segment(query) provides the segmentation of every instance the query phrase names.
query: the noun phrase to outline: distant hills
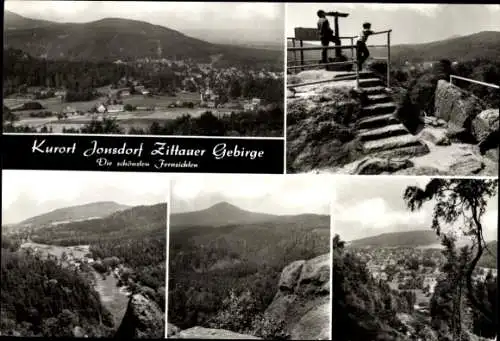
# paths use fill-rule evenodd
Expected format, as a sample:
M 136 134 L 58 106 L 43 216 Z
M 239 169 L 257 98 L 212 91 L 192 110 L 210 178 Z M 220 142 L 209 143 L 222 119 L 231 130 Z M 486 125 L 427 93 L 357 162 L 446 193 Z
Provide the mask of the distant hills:
M 33 232 L 32 239 L 35 242 L 57 245 L 67 245 L 90 244 L 101 241 L 128 238 L 148 236 L 156 236 L 163 239 L 166 235 L 167 221 L 167 203 L 161 203 L 154 205 L 128 207 L 122 210 L 118 210 L 104 217 L 92 219 L 69 222 L 39 229 Z
M 430 230 L 420 230 L 418 231 L 398 232 L 390 233 L 386 233 L 378 235 L 350 241 L 348 245 L 354 247 L 389 247 L 404 246 L 409 247 L 426 246 L 441 243 L 435 232 Z
M 449 59 L 455 61 L 463 61 L 481 58 L 483 59 L 500 60 L 500 31 L 484 31 L 477 33 L 464 36 L 460 36 L 432 42 L 419 44 L 401 44 L 391 46 L 391 60 L 397 62 L 402 63 L 406 61 L 413 62 L 438 61 L 442 59 Z M 369 48 L 370 52 L 373 57 L 387 57 L 387 48 L 379 48 Z M 305 58 L 319 58 L 320 51 L 307 51 Z M 293 59 L 293 53 L 288 53 L 288 60 Z M 350 51 L 344 51 L 344 53 L 350 56 Z M 304 46 L 312 46 L 310 45 L 304 44 Z M 289 41 L 288 46 L 292 45 Z
M 140 21 L 118 18 L 106 18 L 101 20 L 85 23 L 58 23 L 27 18 L 5 10 L 4 19 L 4 48 L 13 48 L 22 50 L 35 57 L 53 59 L 97 61 L 134 60 L 138 58 L 167 58 L 190 59 L 209 62 L 213 56 L 219 56 L 221 60 L 237 63 L 263 62 L 276 63 L 282 63 L 283 51 L 251 48 L 211 43 L 198 39 L 190 37 L 178 31 L 169 28 Z
M 105 201 L 103 202 L 98 202 L 81 205 L 62 208 L 58 209 L 39 215 L 32 217 L 21 222 L 17 225 L 29 225 L 38 226 L 81 220 L 105 217 L 118 211 L 124 210 L 129 208 L 129 206 L 116 203 L 112 201 Z
M 275 215 L 248 211 L 226 202 L 221 202 L 203 210 L 181 213 L 173 213 L 170 217 L 170 229 L 181 229 L 187 227 L 216 227 L 232 225 L 240 225 L 259 224 L 269 222 L 295 222 L 308 221 L 313 224 L 316 221 L 327 221 L 329 224 L 329 215 L 304 214 L 300 215 Z

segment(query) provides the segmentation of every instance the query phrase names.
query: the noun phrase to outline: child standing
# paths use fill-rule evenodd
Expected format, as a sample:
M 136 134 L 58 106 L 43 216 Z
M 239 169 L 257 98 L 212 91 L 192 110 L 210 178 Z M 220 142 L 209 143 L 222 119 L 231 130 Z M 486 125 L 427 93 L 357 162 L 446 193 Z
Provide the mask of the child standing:
M 371 29 L 371 23 L 367 22 L 363 24 L 363 29 L 358 37 L 357 44 L 357 56 L 358 70 L 361 71 L 362 69 L 363 64 L 367 59 L 370 55 L 367 47 L 366 42 L 368 38 L 373 32 Z

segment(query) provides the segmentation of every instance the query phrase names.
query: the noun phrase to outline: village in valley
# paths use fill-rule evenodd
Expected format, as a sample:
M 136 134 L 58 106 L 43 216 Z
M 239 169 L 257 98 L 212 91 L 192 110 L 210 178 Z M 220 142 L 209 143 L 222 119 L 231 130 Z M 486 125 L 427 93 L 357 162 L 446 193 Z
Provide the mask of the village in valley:
M 101 121 L 107 118 L 113 118 L 122 126 L 128 128 L 132 132 L 136 129 L 147 128 L 154 122 L 161 123 L 165 120 L 172 120 L 185 115 L 197 117 L 208 111 L 217 117 L 245 112 L 250 113 L 260 110 L 270 110 L 280 104 L 268 99 L 259 97 L 252 93 L 252 82 L 256 81 L 262 83 L 279 81 L 283 79 L 283 72 L 263 69 L 257 70 L 249 69 L 243 70 L 236 67 L 217 67 L 209 63 L 201 63 L 189 60 L 178 60 L 141 58 L 134 61 L 115 60 L 114 64 L 118 67 L 130 67 L 135 69 L 162 70 L 171 73 L 171 84 L 167 85 L 131 76 L 122 77 L 113 84 L 93 89 L 94 99 L 87 101 L 74 101 L 68 98 L 66 89 L 54 87 L 20 87 L 16 93 L 12 93 L 4 97 L 4 110 L 8 109 L 13 117 L 12 122 L 13 127 L 29 127 L 37 132 L 61 133 L 77 131 L 94 120 Z
M 444 276 L 442 268 L 446 261 L 442 249 L 429 247 L 382 247 L 378 248 L 364 247 L 355 247 L 350 250 L 353 254 L 367 264 L 367 269 L 375 280 L 379 280 L 388 284 L 393 290 L 402 291 L 411 291 L 415 293 L 415 301 L 414 310 L 426 315 L 430 315 L 430 301 L 439 280 Z M 497 269 L 478 266 L 474 272 L 474 279 L 480 281 L 484 281 L 489 274 L 497 279 Z

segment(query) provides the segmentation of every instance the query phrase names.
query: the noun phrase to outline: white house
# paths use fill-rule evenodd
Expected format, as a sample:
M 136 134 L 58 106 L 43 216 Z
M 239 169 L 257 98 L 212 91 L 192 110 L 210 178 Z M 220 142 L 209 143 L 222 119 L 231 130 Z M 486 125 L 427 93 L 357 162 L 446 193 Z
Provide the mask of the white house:
M 109 105 L 107 108 L 107 112 L 110 113 L 116 113 L 123 112 L 124 110 L 124 105 Z

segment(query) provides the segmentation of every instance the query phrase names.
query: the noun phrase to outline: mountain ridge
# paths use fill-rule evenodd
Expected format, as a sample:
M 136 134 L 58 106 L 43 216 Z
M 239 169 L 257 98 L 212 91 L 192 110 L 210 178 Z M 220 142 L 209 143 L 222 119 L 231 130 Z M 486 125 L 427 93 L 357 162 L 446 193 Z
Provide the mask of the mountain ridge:
M 178 213 L 172 213 L 170 216 L 170 227 L 175 229 L 179 228 L 195 226 L 216 227 L 240 224 L 256 224 L 269 222 L 270 223 L 280 220 L 289 220 L 296 219 L 300 217 L 304 220 L 312 218 L 323 219 L 329 215 L 307 213 L 295 215 L 285 215 L 271 214 L 246 210 L 225 201 L 221 201 L 205 209 Z
M 101 201 L 97 202 L 93 202 L 89 203 L 58 208 L 26 219 L 16 224 L 17 225 L 44 225 L 62 221 L 70 221 L 104 217 L 118 211 L 130 208 L 130 206 L 121 204 L 114 201 Z
M 180 58 L 208 62 L 212 61 L 209 57 L 222 54 L 221 60 L 239 63 L 249 63 L 253 60 L 257 62 L 274 64 L 282 62 L 283 52 L 269 49 L 244 47 L 224 44 L 215 44 L 189 36 L 181 32 L 164 26 L 152 24 L 144 21 L 120 18 L 106 18 L 84 23 L 63 23 L 45 22 L 39 25 L 37 20 L 23 17 L 18 15 L 4 23 L 4 48 L 12 48 L 21 50 L 35 57 L 53 60 L 94 61 L 135 60 L 141 58 Z M 9 29 L 9 25 L 17 25 L 16 29 Z M 35 37 L 37 44 L 32 44 Z

